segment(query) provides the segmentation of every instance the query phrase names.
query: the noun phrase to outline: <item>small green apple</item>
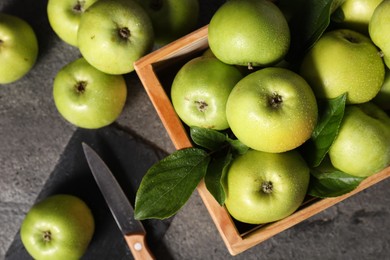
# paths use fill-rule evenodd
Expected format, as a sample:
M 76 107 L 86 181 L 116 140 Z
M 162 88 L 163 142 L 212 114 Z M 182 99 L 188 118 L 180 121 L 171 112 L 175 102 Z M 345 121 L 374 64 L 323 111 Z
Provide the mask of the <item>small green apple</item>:
M 104 72 L 110 74 L 125 74 L 134 70 L 133 63 L 149 51 L 151 50 L 154 42 L 154 34 L 151 20 L 144 9 L 134 0 L 99 0 L 89 7 L 81 17 L 78 33 L 78 44 L 80 51 L 83 56 L 91 65 Z
M 373 13 L 375 9 L 383 0 L 345 0 L 343 4 L 333 13 L 331 17 L 333 21 L 337 23 L 341 27 L 350 29 L 358 31 L 361 33 L 368 35 L 368 26 Z
M 3 13 L 0 13 L 0 84 L 8 84 L 17 81 L 29 72 L 35 64 L 38 54 L 38 42 L 35 33 L 30 25 L 21 18 Z
M 226 193 L 225 205 L 229 213 L 236 219 L 242 222 L 252 224 L 263 224 L 279 220 L 292 214 L 302 203 L 306 195 L 309 183 L 310 175 L 309 168 L 299 153 L 295 150 L 282 153 L 269 153 L 253 150 L 249 150 L 248 152 L 234 159 L 223 181 L 224 189 Z
M 288 24 L 283 14 L 277 6 L 270 1 L 264 0 L 230 0 L 223 4 L 216 12 L 213 16 L 209 24 L 208 31 L 208 37 L 210 48 L 217 58 L 228 64 L 246 66 L 250 67 L 255 66 L 265 66 L 276 63 L 286 55 L 290 45 L 290 33 Z
M 356 105 L 351 105 L 346 107 L 344 117 L 337 136 L 330 148 L 329 152 L 329 156 L 333 165 L 340 170 L 348 174 L 361 177 L 370 176 L 390 165 L 390 119 L 386 113 L 378 107 L 369 101 L 368 103 Z
M 339 29 L 325 33 L 314 45 L 304 57 L 300 70 L 300 74 L 305 78 L 316 94 L 317 98 L 333 99 L 347 92 L 347 103 L 351 104 L 362 103 L 369 101 L 377 95 L 383 83 L 385 74 L 385 67 L 378 50 L 368 37 L 360 33 L 347 29 Z
M 388 68 L 390 68 L 390 33 L 388 33 L 390 30 L 390 0 L 383 0 L 377 7 L 375 10 L 369 23 L 369 34 L 372 41 L 380 48 L 383 53 L 385 62 Z
M 185 35 L 193 30 L 197 24 L 199 15 L 199 4 L 198 0 L 137 0 L 145 9 L 151 18 L 153 25 L 155 36 L 155 42 L 160 45 L 164 45 Z
M 384 110 L 390 110 L 390 69 L 387 69 L 386 71 L 385 78 L 384 82 L 379 92 L 373 100 L 374 103 Z
M 113 75 L 107 74 L 98 70 L 92 66 L 83 58 L 79 58 L 65 66 L 58 72 L 54 80 L 53 95 L 55 104 L 60 114 L 69 122 L 79 127 L 92 129 L 104 127 L 115 121 L 122 111 L 127 97 L 127 90 L 126 83 L 122 75 Z
M 186 63 L 177 73 L 172 84 L 171 93 L 171 97 L 172 103 L 180 119 L 189 126 L 195 126 L 219 130 L 223 130 L 229 127 L 226 117 L 226 103 L 230 93 L 234 86 L 242 77 L 241 72 L 234 66 L 226 64 L 213 57 L 197 57 Z
M 232 131 L 241 142 L 253 149 L 268 152 L 283 152 L 294 149 L 302 144 L 309 139 L 317 122 L 318 114 L 316 99 L 312 90 L 305 80 L 297 74 L 287 69 L 272 67 L 268 67 L 252 73 L 240 80 L 233 89 L 228 99 L 226 107 L 226 114 L 229 125 Z
M 34 259 L 43 260 L 49 259 L 64 260 L 73 260 L 80 259 L 85 252 L 93 236 L 95 227 L 94 218 L 91 211 L 86 203 L 76 196 L 65 194 L 56 194 L 48 197 L 37 203 L 30 209 L 22 223 L 20 233 L 22 242 L 28 252 Z
M 47 6 L 47 12 L 48 18 L 50 25 L 55 33 L 64 41 L 70 45 L 77 46 L 77 34 L 81 17 L 81 16 L 90 5 L 91 5 L 98 0 L 49 0 Z

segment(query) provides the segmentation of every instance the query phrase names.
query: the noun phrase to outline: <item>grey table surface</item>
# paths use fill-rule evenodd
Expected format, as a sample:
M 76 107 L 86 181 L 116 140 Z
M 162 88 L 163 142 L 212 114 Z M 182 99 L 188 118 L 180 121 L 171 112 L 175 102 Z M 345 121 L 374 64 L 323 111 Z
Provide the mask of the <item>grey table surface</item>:
M 14 83 L 0 86 L 0 248 L 0 258 L 4 258 L 6 252 L 18 231 L 23 218 L 34 202 L 76 128 L 68 123 L 60 117 L 53 102 L 52 91 L 53 80 L 59 69 L 80 56 L 78 49 L 70 46 L 58 39 L 48 24 L 46 12 L 47 0 L 0 0 L 0 11 L 16 15 L 28 21 L 36 32 L 40 46 L 39 58 L 33 70 L 22 79 Z M 219 234 L 198 193 L 194 192 L 189 201 L 173 220 L 163 240 L 174 259 L 390 259 L 390 191 L 389 187 L 390 181 L 386 180 L 348 199 L 246 251 L 234 257 L 230 255 Z M 140 82 L 136 77 L 132 77 L 128 86 L 128 99 L 124 110 L 116 123 L 150 142 L 168 153 L 173 152 L 174 148 Z M 200 0 L 201 12 L 199 27 L 208 23 L 212 14 L 225 1 L 219 0 Z

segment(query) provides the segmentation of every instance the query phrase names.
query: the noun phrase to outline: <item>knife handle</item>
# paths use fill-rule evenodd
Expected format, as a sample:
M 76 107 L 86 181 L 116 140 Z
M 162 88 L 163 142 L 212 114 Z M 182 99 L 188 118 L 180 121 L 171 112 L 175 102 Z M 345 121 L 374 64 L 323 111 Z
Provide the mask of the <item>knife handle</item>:
M 133 256 L 135 260 L 153 260 L 155 259 L 152 253 L 148 247 L 146 242 L 145 235 L 143 234 L 134 234 L 130 235 L 125 235 L 125 239 Z

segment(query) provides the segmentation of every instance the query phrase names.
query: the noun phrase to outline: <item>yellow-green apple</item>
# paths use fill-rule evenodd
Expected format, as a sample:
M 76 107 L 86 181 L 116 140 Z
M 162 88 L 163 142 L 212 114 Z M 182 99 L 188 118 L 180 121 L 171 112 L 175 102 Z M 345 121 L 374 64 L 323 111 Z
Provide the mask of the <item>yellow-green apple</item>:
M 65 260 L 80 259 L 84 254 L 93 236 L 95 227 L 94 218 L 90 209 L 86 203 L 81 199 L 73 195 L 63 194 L 56 194 L 48 197 L 37 203 L 29 210 L 22 223 L 20 232 L 21 240 L 27 251 L 34 259 L 44 260 L 48 259 Z
M 172 84 L 171 93 L 171 100 L 176 112 L 183 122 L 189 126 L 195 126 L 219 130 L 223 130 L 229 127 L 226 117 L 226 103 L 230 93 L 235 85 L 242 77 L 241 72 L 234 66 L 226 64 L 213 57 L 196 57 L 185 64 L 177 73 Z
M 339 8 L 335 10 L 331 17 L 333 21 L 337 23 L 341 27 L 346 28 L 358 31 L 367 35 L 368 33 L 368 25 L 375 9 L 383 0 L 345 0 L 343 4 Z
M 3 13 L 0 13 L 0 84 L 6 84 L 14 82 L 18 80 L 28 73 L 34 66 L 37 58 L 39 49 L 38 46 L 38 41 L 35 33 L 32 27 L 24 20 L 16 16 Z
M 154 42 L 154 34 L 151 20 L 144 9 L 134 0 L 99 0 L 89 7 L 81 17 L 78 33 L 78 46 L 82 55 L 91 65 L 104 72 L 110 74 L 125 74 L 134 70 L 133 63 L 149 51 L 151 50 Z
M 351 104 L 362 103 L 369 101 L 377 95 L 383 83 L 385 74 L 385 66 L 377 48 L 368 37 L 358 32 L 347 29 L 339 29 L 325 33 L 314 45 L 304 57 L 300 69 L 300 73 L 307 81 L 313 89 L 317 97 L 321 99 L 333 99 L 347 92 L 347 103 Z
M 369 34 L 372 41 L 380 48 L 383 53 L 385 62 L 388 68 L 390 68 L 390 9 L 390 0 L 383 0 L 377 7 L 374 12 L 369 23 Z
M 333 165 L 340 170 L 348 174 L 361 177 L 370 176 L 390 165 L 390 119 L 385 112 L 371 102 L 357 105 L 351 105 L 346 107 L 344 116 L 337 136 L 329 150 L 329 156 Z
M 98 0 L 49 0 L 47 4 L 47 12 L 48 18 L 50 25 L 55 33 L 65 42 L 71 45 L 77 46 L 77 34 L 81 17 L 81 16 L 90 5 L 91 5 Z
M 122 111 L 127 97 L 127 90 L 126 83 L 122 75 L 113 75 L 107 74 L 93 67 L 84 58 L 80 58 L 63 67 L 57 74 L 54 80 L 53 95 L 56 107 L 60 114 L 69 122 L 79 127 L 93 129 L 100 128 L 108 125 L 115 121 Z
M 164 45 L 183 36 L 193 30 L 197 24 L 199 15 L 199 0 L 137 0 L 145 9 L 151 18 L 153 25 L 155 36 L 155 42 L 160 45 Z
M 268 67 L 252 73 L 246 76 L 236 84 L 229 96 L 226 107 L 226 116 L 231 130 L 240 141 L 252 149 L 268 152 L 278 153 L 294 149 L 302 144 L 309 139 L 317 122 L 318 112 L 316 98 L 312 90 L 308 84 L 301 76 L 296 73 L 284 68 Z
M 251 67 L 254 66 L 265 66 L 276 63 L 286 55 L 290 45 L 290 32 L 288 24 L 283 14 L 277 6 L 270 1 L 264 0 L 230 0 L 223 4 L 213 15 L 208 28 L 208 37 L 210 48 L 217 58 L 226 63 L 231 64 Z
M 224 189 L 226 193 L 225 205 L 229 213 L 236 219 L 244 223 L 257 224 L 261 224 L 276 221 L 291 215 L 302 203 L 304 199 L 308 188 L 310 176 L 309 168 L 299 153 L 295 150 L 282 153 L 269 153 L 253 150 L 249 150 L 248 152 L 235 158 L 228 170 L 223 181 Z

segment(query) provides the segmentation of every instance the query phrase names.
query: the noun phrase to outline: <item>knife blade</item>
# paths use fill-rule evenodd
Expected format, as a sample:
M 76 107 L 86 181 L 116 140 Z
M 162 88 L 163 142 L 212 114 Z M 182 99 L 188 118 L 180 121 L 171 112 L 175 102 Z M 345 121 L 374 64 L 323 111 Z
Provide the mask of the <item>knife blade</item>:
M 83 150 L 88 164 L 96 182 L 103 195 L 108 206 L 117 224 L 125 239 L 134 258 L 138 260 L 154 259 L 153 255 L 146 243 L 146 232 L 142 223 L 138 220 L 134 219 L 134 209 L 114 176 L 106 164 L 94 150 L 90 146 L 85 143 L 82 143 Z

